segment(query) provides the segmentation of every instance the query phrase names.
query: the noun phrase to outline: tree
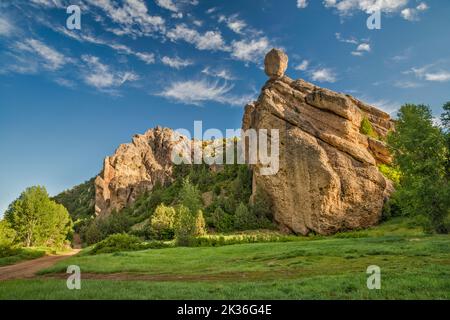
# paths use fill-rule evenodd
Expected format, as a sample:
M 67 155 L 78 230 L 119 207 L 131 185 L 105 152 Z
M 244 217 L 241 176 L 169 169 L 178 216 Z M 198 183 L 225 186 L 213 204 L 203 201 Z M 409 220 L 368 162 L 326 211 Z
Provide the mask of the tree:
M 194 237 L 196 229 L 196 218 L 188 208 L 182 205 L 177 208 L 177 217 L 175 225 L 175 235 L 177 244 L 183 246 L 189 246 L 191 243 L 191 239 Z
M 257 222 L 256 218 L 244 203 L 241 202 L 238 206 L 236 210 L 234 221 L 235 223 L 235 228 L 239 230 L 246 230 L 255 228 L 257 226 Z
M 156 234 L 158 238 L 163 239 L 171 238 L 174 233 L 174 227 L 176 216 L 176 212 L 173 207 L 165 206 L 164 204 L 160 204 L 156 209 L 151 219 L 150 224 L 152 229 Z
M 18 240 L 25 246 L 47 245 L 46 246 L 58 247 L 62 246 L 70 233 L 72 229 L 72 222 L 68 213 L 64 207 L 49 199 L 48 193 L 44 187 L 38 186 L 34 186 L 26 189 L 17 200 L 12 203 L 5 214 L 5 219 L 10 223 L 12 228 L 16 231 Z
M 4 219 L 0 221 L 0 251 L 2 247 L 7 248 L 9 248 L 14 244 L 17 233 L 12 229 L 8 221 Z
M 447 175 L 448 179 L 450 179 L 450 102 L 447 102 L 443 107 L 444 112 L 442 113 L 441 117 L 441 121 L 443 128 L 445 136 L 446 134 L 447 148 L 447 152 L 448 150 L 447 157 L 447 163 L 446 167 Z
M 450 202 L 450 190 L 446 165 L 448 153 L 445 137 L 441 130 L 433 124 L 433 120 L 430 108 L 423 105 L 407 105 L 402 106 L 398 114 L 398 119 L 395 132 L 391 133 L 387 139 L 394 157 L 394 165 L 398 167 L 401 173 L 400 182 L 395 198 L 403 213 L 408 214 L 419 214 L 425 216 L 428 222 L 428 228 L 439 233 L 449 232 L 445 221 L 449 214 Z
M 180 193 L 180 204 L 185 207 L 189 209 L 191 213 L 197 213 L 202 207 L 202 203 L 201 196 L 200 192 L 196 186 L 192 184 L 188 178 L 187 178 L 183 180 L 183 182 L 182 187 Z
M 197 236 L 201 236 L 206 235 L 207 231 L 206 230 L 206 225 L 203 213 L 200 209 L 197 213 L 196 217 L 195 228 L 195 235 Z

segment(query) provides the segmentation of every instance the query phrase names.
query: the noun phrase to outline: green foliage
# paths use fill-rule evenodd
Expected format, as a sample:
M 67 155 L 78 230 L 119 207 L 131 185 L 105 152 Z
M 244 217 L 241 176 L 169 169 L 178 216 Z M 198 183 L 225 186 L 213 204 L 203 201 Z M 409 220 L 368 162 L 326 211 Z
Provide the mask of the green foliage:
M 48 193 L 44 187 L 37 186 L 26 189 L 17 200 L 12 203 L 5 214 L 5 217 L 17 234 L 17 240 L 25 246 L 29 247 L 34 246 L 62 247 L 65 243 L 72 230 L 72 222 L 68 213 L 65 207 L 49 199 Z
M 196 233 L 196 215 L 191 212 L 186 206 L 180 205 L 177 209 L 177 217 L 175 225 L 175 233 L 176 243 L 180 246 L 189 246 Z
M 384 164 L 380 164 L 378 167 L 381 173 L 387 178 L 392 181 L 395 185 L 399 185 L 401 176 L 401 174 L 400 170 L 394 167 Z
M 378 135 L 374 129 L 371 123 L 367 117 L 368 116 L 364 116 L 361 122 L 360 129 L 360 133 L 373 138 L 378 139 Z
M 203 236 L 207 234 L 206 227 L 205 219 L 204 218 L 203 213 L 200 209 L 197 213 L 196 217 L 195 226 L 195 236 Z
M 396 193 L 395 199 L 403 214 L 420 214 L 427 218 L 426 229 L 440 233 L 445 233 L 449 231 L 445 222 L 450 212 L 450 198 L 449 175 L 447 170 L 448 152 L 445 136 L 439 128 L 433 125 L 433 118 L 429 107 L 422 105 L 404 105 L 400 109 L 396 126 L 396 131 L 391 133 L 388 138 L 388 142 L 391 147 L 394 158 L 394 163 L 401 171 L 400 183 Z
M 234 217 L 231 215 L 227 213 L 219 206 L 215 210 L 212 215 L 212 224 L 216 229 L 216 231 L 223 232 L 228 232 L 234 229 Z
M 109 216 L 101 217 L 96 218 L 91 220 L 89 224 L 81 231 L 82 240 L 89 245 L 96 243 L 106 238 L 110 235 L 120 233 L 128 232 L 133 224 L 133 221 L 131 217 L 125 214 L 119 213 L 113 211 Z
M 1 251 L 3 247 L 5 249 L 10 248 L 14 245 L 17 234 L 15 230 L 11 228 L 11 226 L 9 222 L 5 219 L 0 221 L 0 251 Z M 0 255 L 1 257 L 1 252 Z
M 72 188 L 61 193 L 54 197 L 53 200 L 58 203 L 63 205 L 68 211 L 73 221 L 85 219 L 95 215 L 94 205 L 95 207 L 95 187 L 94 183 L 95 179 L 93 177 L 92 179 Z
M 109 253 L 124 251 L 131 251 L 142 250 L 144 247 L 142 240 L 137 237 L 126 234 L 114 234 L 109 236 L 105 239 L 95 245 L 90 252 L 90 254 L 94 254 Z
M 0 246 L 0 266 L 10 265 L 26 260 L 36 259 L 45 255 L 46 251 L 38 248 L 25 248 Z
M 199 189 L 194 185 L 193 185 L 187 177 L 183 181 L 182 187 L 180 193 L 180 198 L 179 203 L 183 206 L 187 208 L 191 213 L 195 213 L 202 209 L 202 204 L 201 195 Z
M 174 208 L 160 204 L 156 209 L 151 219 L 150 226 L 155 235 L 157 239 L 163 240 L 172 239 L 174 235 L 174 226 L 176 218 L 176 212 Z
M 238 230 L 250 230 L 257 227 L 258 223 L 256 216 L 252 213 L 252 212 L 245 204 L 241 202 L 236 210 L 234 221 L 235 228 Z

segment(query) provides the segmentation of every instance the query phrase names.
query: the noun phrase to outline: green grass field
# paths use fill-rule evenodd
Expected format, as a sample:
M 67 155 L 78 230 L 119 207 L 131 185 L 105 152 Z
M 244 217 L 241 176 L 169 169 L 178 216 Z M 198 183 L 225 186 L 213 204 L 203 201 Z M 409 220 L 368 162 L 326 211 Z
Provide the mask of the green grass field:
M 37 248 L 20 248 L 18 249 L 13 249 L 13 255 L 10 255 L 5 257 L 1 257 L 0 260 L 0 267 L 3 266 L 14 264 L 18 263 L 22 261 L 29 260 L 41 257 L 45 255 L 46 254 L 46 250 L 45 249 Z
M 80 255 L 68 259 L 43 272 L 40 279 L 7 281 L 0 284 L 0 299 L 222 299 L 450 299 L 450 236 L 426 235 L 418 228 L 411 226 L 409 221 L 396 219 L 372 229 L 341 234 L 331 237 L 303 238 L 299 237 L 297 241 L 232 245 L 220 247 L 182 248 L 173 248 L 95 255 Z M 70 290 L 66 288 L 65 273 L 67 266 L 72 264 L 81 266 L 82 280 L 82 290 Z M 366 286 L 367 275 L 366 270 L 369 265 L 378 265 L 381 269 L 381 290 L 368 290 Z

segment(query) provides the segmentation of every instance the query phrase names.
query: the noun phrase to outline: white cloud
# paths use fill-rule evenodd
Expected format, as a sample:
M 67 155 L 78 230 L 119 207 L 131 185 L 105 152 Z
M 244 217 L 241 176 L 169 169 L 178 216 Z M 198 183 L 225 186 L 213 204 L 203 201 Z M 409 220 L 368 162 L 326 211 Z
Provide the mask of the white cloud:
M 360 44 L 359 44 L 356 50 L 356 51 L 351 52 L 352 55 L 357 56 L 362 56 L 365 54 L 363 53 L 369 52 L 371 51 L 371 47 L 370 44 L 366 43 L 362 43 Z
M 367 13 L 372 13 L 379 10 L 383 12 L 389 12 L 387 13 L 397 12 L 401 9 L 407 5 L 409 0 L 324 0 L 324 5 L 329 8 L 333 8 L 337 10 L 340 15 L 348 15 L 357 10 L 363 11 Z
M 86 64 L 86 70 L 83 76 L 85 83 L 98 89 L 105 89 L 118 87 L 128 81 L 135 81 L 139 79 L 139 78 L 135 73 L 131 72 L 117 72 L 107 65 L 101 63 L 98 57 L 90 55 L 83 55 L 82 59 Z
M 171 1 L 173 0 L 156 0 L 156 4 L 161 7 L 174 12 L 178 12 L 179 10 L 177 6 Z
M 319 68 L 321 69 L 317 69 L 311 72 L 311 78 L 313 81 L 324 82 L 329 82 L 333 83 L 337 81 L 337 77 L 333 70 L 326 68 Z
M 189 80 L 187 81 L 180 81 L 174 82 L 163 91 L 160 95 L 169 99 L 174 100 L 180 103 L 195 105 L 201 105 L 207 101 L 222 103 L 222 104 L 239 105 L 243 106 L 254 98 L 253 95 L 237 96 L 229 94 L 233 87 L 232 85 L 224 84 L 220 84 L 217 82 L 209 82 L 205 80 Z
M 184 24 L 179 24 L 173 29 L 169 30 L 165 35 L 172 41 L 182 40 L 195 45 L 196 48 L 200 50 L 226 50 L 225 42 L 220 32 L 218 31 L 208 31 L 203 34 L 199 33 L 197 30 L 189 28 Z
M 247 23 L 243 20 L 239 19 L 237 14 L 236 14 L 229 17 L 224 17 L 226 16 L 220 15 L 218 21 L 221 22 L 225 22 L 228 28 L 234 32 L 238 34 L 243 34 L 243 29 L 247 27 Z
M 341 42 L 353 44 L 357 44 L 360 42 L 357 39 L 353 38 L 351 38 L 347 39 L 342 37 L 340 33 L 335 33 L 336 39 Z
M 29 38 L 21 42 L 17 42 L 15 45 L 15 49 L 24 52 L 28 52 L 37 55 L 40 59 L 44 68 L 53 71 L 59 69 L 67 63 L 73 60 L 66 57 L 62 54 L 56 50 L 48 46 L 42 42 L 38 40 Z
M 92 5 L 97 7 L 104 11 L 113 22 L 120 25 L 120 28 L 114 28 L 108 29 L 118 35 L 124 35 L 141 36 L 148 35 L 155 31 L 163 31 L 165 27 L 165 22 L 162 17 L 149 15 L 146 3 L 142 0 L 124 0 L 119 4 L 112 0 L 85 0 Z
M 294 67 L 295 70 L 304 71 L 306 71 L 308 69 L 309 65 L 309 61 L 307 60 L 303 60 L 300 64 Z
M 403 73 L 406 74 L 412 74 L 416 76 L 417 78 L 432 82 L 446 82 L 450 81 L 450 71 L 445 70 L 436 68 L 436 62 L 435 64 L 431 64 L 420 68 L 410 68 L 412 69 L 407 71 Z
M 428 5 L 424 2 L 422 2 L 415 8 L 406 8 L 401 11 L 401 14 L 404 19 L 410 21 L 415 21 L 419 20 L 419 13 L 425 11 L 429 9 Z
M 435 82 L 445 82 L 450 81 L 450 72 L 446 71 L 438 71 L 440 72 L 430 73 L 426 73 L 424 77 L 426 79 L 424 80 Z
M 184 60 L 178 57 L 173 57 L 173 58 L 166 56 L 164 56 L 161 60 L 163 63 L 164 64 L 173 68 L 178 69 L 180 69 L 191 65 L 194 63 L 190 60 Z
M 357 51 L 363 51 L 370 52 L 371 50 L 370 44 L 366 43 L 361 43 L 363 44 L 359 44 L 357 48 Z
M 297 8 L 302 9 L 306 8 L 308 5 L 308 1 L 306 0 L 297 0 Z
M 229 70 L 223 69 L 212 70 L 210 67 L 207 67 L 203 69 L 202 72 L 203 73 L 209 76 L 221 78 L 225 80 L 235 80 L 235 78 L 231 73 Z
M 13 33 L 14 29 L 15 29 L 13 25 L 6 17 L 7 16 L 0 16 L 0 36 L 9 36 Z
M 32 3 L 50 8 L 63 8 L 63 4 L 62 4 L 61 0 L 31 0 Z
M 265 37 L 263 37 L 258 39 L 234 41 L 232 43 L 232 51 L 231 56 L 236 59 L 244 61 L 250 61 L 255 62 L 262 59 L 269 49 L 270 47 L 268 39 Z

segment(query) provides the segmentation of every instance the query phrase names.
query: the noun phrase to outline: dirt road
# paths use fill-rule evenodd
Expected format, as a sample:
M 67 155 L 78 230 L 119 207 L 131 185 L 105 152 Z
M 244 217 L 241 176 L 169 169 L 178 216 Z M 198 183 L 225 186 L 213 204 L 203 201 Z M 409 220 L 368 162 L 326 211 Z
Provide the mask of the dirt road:
M 5 280 L 20 279 L 33 278 L 37 272 L 41 270 L 52 266 L 56 263 L 60 261 L 68 258 L 72 256 L 80 251 L 79 249 L 75 249 L 71 251 L 61 255 L 47 256 L 35 259 L 22 262 L 12 265 L 0 267 L 0 281 Z

